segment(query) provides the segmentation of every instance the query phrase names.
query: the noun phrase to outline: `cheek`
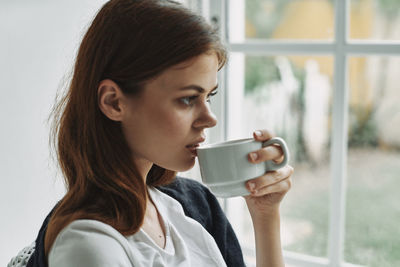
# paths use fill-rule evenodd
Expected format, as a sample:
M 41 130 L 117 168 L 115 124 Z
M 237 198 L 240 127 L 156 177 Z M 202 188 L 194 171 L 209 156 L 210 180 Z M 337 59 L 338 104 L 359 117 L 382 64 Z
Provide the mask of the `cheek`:
M 173 138 L 182 137 L 186 136 L 189 132 L 192 126 L 192 122 L 190 114 L 186 111 L 182 111 L 171 108 L 167 108 L 165 109 L 161 109 L 154 114 L 153 120 L 155 123 L 155 127 L 160 131 L 161 131 L 165 138 L 166 137 Z
M 189 119 L 187 117 L 179 115 L 180 114 L 172 114 L 165 116 L 163 122 L 164 127 L 163 127 L 168 135 L 177 137 L 180 136 L 186 136 L 189 131 L 191 127 L 191 123 Z

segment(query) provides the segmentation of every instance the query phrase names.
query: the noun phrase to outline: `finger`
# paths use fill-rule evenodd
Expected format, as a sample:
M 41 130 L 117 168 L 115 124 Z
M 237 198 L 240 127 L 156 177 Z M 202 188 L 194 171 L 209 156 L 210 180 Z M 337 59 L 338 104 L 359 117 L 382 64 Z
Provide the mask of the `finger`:
M 283 152 L 280 146 L 278 145 L 269 145 L 271 146 L 263 147 L 263 148 L 256 151 L 254 151 L 248 154 L 248 158 L 250 162 L 254 163 L 258 163 L 270 160 L 274 160 L 278 161 L 283 156 Z
M 283 154 L 282 154 L 280 158 L 276 159 L 274 159 L 274 162 L 278 164 L 281 164 L 279 163 L 283 162 L 284 158 L 285 158 Z
M 275 136 L 272 132 L 265 129 L 261 129 L 263 130 L 258 130 L 254 131 L 253 136 L 255 140 L 260 141 L 265 141 L 270 139 Z
M 290 176 L 272 185 L 266 186 L 256 191 L 251 193 L 252 196 L 257 196 L 255 197 L 263 196 L 268 194 L 277 193 L 286 193 L 291 187 L 292 182 Z
M 293 174 L 294 170 L 292 166 L 288 165 L 276 171 L 268 172 L 262 176 L 259 177 L 255 179 L 250 180 L 246 183 L 247 187 L 250 192 L 255 192 L 267 186 L 273 185 L 289 177 Z

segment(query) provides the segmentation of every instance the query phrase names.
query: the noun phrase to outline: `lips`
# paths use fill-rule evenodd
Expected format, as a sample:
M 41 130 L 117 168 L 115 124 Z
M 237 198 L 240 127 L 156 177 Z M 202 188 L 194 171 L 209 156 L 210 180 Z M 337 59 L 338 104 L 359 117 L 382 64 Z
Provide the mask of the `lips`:
M 206 140 L 204 139 L 206 138 L 202 137 L 200 138 L 193 143 L 186 146 L 186 148 L 196 156 L 197 156 L 197 148 L 200 146 L 198 145 Z
M 189 145 L 185 147 L 195 156 L 197 156 L 197 147 L 199 147 L 199 144 L 195 144 L 197 145 Z
M 204 142 L 206 140 L 204 139 L 206 138 L 202 137 L 198 139 L 192 143 L 186 146 L 187 147 L 198 147 L 200 143 Z
M 195 148 L 199 147 L 199 144 L 194 144 L 192 145 L 188 145 L 185 147 L 190 148 Z

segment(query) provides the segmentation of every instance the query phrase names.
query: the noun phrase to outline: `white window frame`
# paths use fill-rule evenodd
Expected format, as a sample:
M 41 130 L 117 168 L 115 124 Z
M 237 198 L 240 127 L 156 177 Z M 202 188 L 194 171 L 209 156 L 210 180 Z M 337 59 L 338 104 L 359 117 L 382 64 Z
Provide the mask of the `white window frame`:
M 332 267 L 347 266 L 358 266 L 353 264 L 347 263 L 343 260 L 345 228 L 345 215 L 347 171 L 348 96 L 349 92 L 348 85 L 348 60 L 349 56 L 372 55 L 400 55 L 400 42 L 382 41 L 378 42 L 370 41 L 357 42 L 348 40 L 349 16 L 350 0 L 335 0 L 335 13 L 334 18 L 335 36 L 333 41 L 283 41 L 253 40 L 240 43 L 229 42 L 227 37 L 228 29 L 228 6 L 231 0 L 192 0 L 200 12 L 213 23 L 218 25 L 223 42 L 227 45 L 229 52 L 239 52 L 247 54 L 268 55 L 273 56 L 281 54 L 288 55 L 303 54 L 310 55 L 331 55 L 334 59 L 334 72 L 333 77 L 334 87 L 333 94 L 332 127 L 330 159 L 330 182 L 330 200 L 328 250 L 328 258 L 321 258 L 288 251 L 284 251 L 285 262 L 289 265 L 313 267 L 328 266 Z M 210 130 L 210 142 L 227 140 L 229 125 L 229 94 L 225 87 L 229 70 L 222 70 L 219 75 L 220 93 L 212 105 L 213 110 L 219 118 L 219 123 L 215 129 Z M 227 204 L 224 200 L 224 208 L 227 209 Z

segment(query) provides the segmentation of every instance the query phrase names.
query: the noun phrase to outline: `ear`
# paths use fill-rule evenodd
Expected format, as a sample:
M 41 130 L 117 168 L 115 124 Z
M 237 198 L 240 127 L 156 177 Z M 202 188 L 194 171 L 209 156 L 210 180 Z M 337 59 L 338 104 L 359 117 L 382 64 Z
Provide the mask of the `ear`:
M 123 104 L 123 100 L 124 96 L 120 88 L 116 83 L 109 79 L 101 81 L 98 88 L 98 104 L 100 109 L 103 113 L 106 116 L 110 119 L 114 121 L 121 121 L 123 116 L 124 109 Z

